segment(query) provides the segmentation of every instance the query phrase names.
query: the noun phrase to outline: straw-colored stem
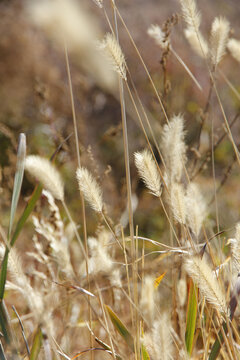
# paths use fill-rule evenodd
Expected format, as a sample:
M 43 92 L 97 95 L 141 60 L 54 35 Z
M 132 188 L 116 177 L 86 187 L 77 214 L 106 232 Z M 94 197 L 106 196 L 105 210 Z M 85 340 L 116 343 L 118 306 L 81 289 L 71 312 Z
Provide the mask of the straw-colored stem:
M 81 165 L 81 162 L 79 146 L 78 132 L 77 127 L 77 123 L 75 105 L 73 93 L 73 89 L 72 82 L 71 73 L 70 69 L 68 53 L 66 41 L 64 41 L 64 46 L 66 65 L 68 78 L 70 95 L 72 112 L 74 129 L 75 140 L 76 150 L 77 155 L 78 167 L 82 166 Z M 90 291 L 89 271 L 88 268 L 88 253 L 87 234 L 86 213 L 85 206 L 85 202 L 84 197 L 81 191 L 80 192 L 80 198 L 82 206 L 83 231 L 85 247 L 86 257 L 86 271 L 88 286 L 88 290 Z M 91 312 L 91 308 L 92 307 L 88 306 L 88 310 L 89 322 L 91 328 L 92 317 Z M 91 333 L 90 335 L 90 344 L 92 348 L 93 346 L 93 339 Z M 95 358 L 94 357 L 93 352 L 91 352 L 91 359 Z M 91 301 L 89 296 L 89 302 Z

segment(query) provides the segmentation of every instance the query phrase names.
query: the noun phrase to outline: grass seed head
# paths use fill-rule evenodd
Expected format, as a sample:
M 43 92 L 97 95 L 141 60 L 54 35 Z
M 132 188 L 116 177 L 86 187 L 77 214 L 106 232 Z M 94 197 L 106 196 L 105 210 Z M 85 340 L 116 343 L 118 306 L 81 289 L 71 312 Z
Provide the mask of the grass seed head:
M 229 40 L 227 44 L 227 47 L 231 54 L 235 59 L 236 60 L 239 62 L 240 62 L 240 41 L 233 38 Z
M 222 17 L 216 17 L 213 22 L 211 31 L 210 42 L 210 53 L 211 61 L 214 66 L 217 66 L 221 60 L 225 53 L 227 44 L 228 36 L 230 28 L 229 22 L 224 18 Z
M 160 198 L 162 190 L 161 187 L 161 181 L 159 173 L 157 167 L 151 154 L 147 149 L 146 149 L 141 152 L 137 152 L 134 154 L 135 158 L 135 164 L 138 170 L 140 176 L 151 193 L 156 196 Z
M 91 174 L 87 169 L 83 167 L 79 167 L 77 170 L 76 174 L 80 191 L 82 192 L 86 200 L 92 208 L 94 210 L 99 213 L 101 213 L 103 209 L 102 191 L 96 181 Z
M 113 68 L 120 76 L 123 80 L 127 80 L 126 69 L 126 63 L 124 55 L 120 46 L 116 39 L 112 34 L 108 33 L 107 33 L 105 37 L 99 44 L 99 49 L 104 50 L 106 54 L 106 55 L 111 63 Z
M 197 256 L 192 256 L 185 260 L 185 269 L 188 274 L 198 286 L 202 295 L 204 296 L 209 303 L 213 305 L 216 309 L 222 313 L 227 314 L 227 310 L 226 299 L 217 279 L 212 270 L 206 261 Z
M 30 175 L 34 176 L 37 180 L 41 182 L 44 188 L 50 192 L 54 198 L 63 201 L 64 199 L 64 189 L 63 182 L 59 173 L 53 164 L 47 159 L 35 155 L 27 156 L 25 163 L 25 168 L 29 173 Z

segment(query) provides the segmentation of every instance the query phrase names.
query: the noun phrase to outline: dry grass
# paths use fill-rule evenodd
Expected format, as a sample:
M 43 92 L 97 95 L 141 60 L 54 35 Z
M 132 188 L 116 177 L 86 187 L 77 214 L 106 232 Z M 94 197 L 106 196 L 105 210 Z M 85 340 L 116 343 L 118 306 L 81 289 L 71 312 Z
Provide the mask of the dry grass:
M 211 18 L 212 26 L 209 32 L 201 30 L 204 8 L 201 15 L 195 0 L 180 0 L 178 11 L 183 13 L 166 20 L 162 27 L 152 25 L 147 32 L 161 49 L 161 69 L 162 81 L 150 73 L 114 1 L 107 7 L 104 1 L 94 1 L 98 14 L 102 14 L 109 28 L 106 36 L 99 39 L 96 27 L 82 8 L 73 0 L 63 0 L 27 7 L 26 12 L 54 46 L 60 46 L 65 57 L 64 68 L 67 74 L 73 123 L 66 128 L 74 131 L 75 145 L 56 130 L 59 139 L 49 148 L 40 143 L 27 149 L 49 156 L 28 155 L 25 160 L 18 154 L 16 176 L 13 184 L 13 171 L 7 170 L 14 191 L 22 185 L 16 179 L 24 163 L 29 176 L 23 180 L 22 191 L 28 194 L 28 206 L 33 203 L 28 223 L 26 216 L 18 223 L 22 210 L 23 195 L 15 215 L 16 206 L 2 206 L 0 257 L 2 262 L 0 292 L 4 298 L 0 303 L 0 317 L 3 336 L 0 340 L 0 358 L 48 359 L 132 359 L 136 360 L 185 359 L 238 359 L 240 355 L 239 320 L 238 300 L 239 296 L 239 247 L 240 235 L 239 214 L 231 203 L 227 211 L 222 205 L 225 194 L 220 193 L 227 181 L 235 181 L 234 175 L 230 176 L 232 168 L 239 174 L 239 139 L 231 129 L 238 117 L 238 106 L 234 107 L 233 101 L 223 97 L 219 75 L 222 74 L 225 88 L 232 92 L 232 97 L 239 96 L 237 88 L 229 78 L 229 68 L 239 57 L 239 42 L 231 37 L 230 22 L 223 17 Z M 71 58 L 80 64 L 92 95 L 95 91 L 99 96 L 81 99 L 82 108 L 93 100 L 99 115 L 112 100 L 118 109 L 117 116 L 122 125 L 107 130 L 102 138 L 93 129 L 99 118 L 94 118 L 94 126 L 89 123 L 95 142 L 83 136 L 87 131 L 82 128 L 77 92 L 73 85 Z M 185 36 L 201 66 L 201 72 L 195 74 L 190 69 L 190 61 L 180 57 L 177 42 L 172 41 L 172 33 L 178 22 L 184 25 L 174 37 L 183 41 Z M 177 93 L 182 107 L 175 114 L 174 77 L 175 66 L 171 69 L 172 54 L 181 66 L 182 78 L 187 79 L 198 93 L 196 97 L 183 89 Z M 126 45 L 118 34 L 123 29 L 134 53 L 134 60 L 145 74 L 149 85 L 139 90 L 134 81 L 134 69 L 124 52 Z M 55 112 L 44 95 L 40 109 L 51 118 Z M 8 127 L 1 126 L 0 131 L 14 146 L 14 137 Z M 101 147 L 105 148 L 101 154 L 82 144 Z M 154 98 L 154 105 L 149 106 L 143 91 Z M 8 167 L 13 168 L 15 157 L 11 144 L 12 159 Z M 4 271 L 8 260 L 7 279 L 5 288 Z M 224 126 L 214 122 L 221 115 Z M 77 35 L 81 28 L 81 17 L 85 25 L 81 34 Z M 35 191 L 30 195 L 31 183 L 36 185 Z M 102 56 L 105 50 L 110 63 Z M 230 237 L 235 226 L 235 239 Z M 117 162 L 118 152 L 122 161 Z M 1 187 L 1 195 L 7 190 Z M 11 221 L 9 230 L 9 212 Z

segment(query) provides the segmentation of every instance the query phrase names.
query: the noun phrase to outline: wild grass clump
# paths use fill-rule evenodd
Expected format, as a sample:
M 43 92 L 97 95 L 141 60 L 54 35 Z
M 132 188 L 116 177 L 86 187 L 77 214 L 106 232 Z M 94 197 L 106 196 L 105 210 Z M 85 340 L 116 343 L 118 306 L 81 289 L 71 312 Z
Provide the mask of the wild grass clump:
M 46 156 L 26 155 L 26 137 L 21 133 L 16 159 L 16 174 L 13 184 L 13 193 L 8 215 L 8 226 L 3 222 L 0 227 L 1 240 L 0 247 L 1 270 L 0 279 L 0 324 L 1 328 L 0 359 L 24 358 L 35 359 L 113 359 L 157 360 L 186 359 L 238 359 L 240 355 L 238 304 L 240 292 L 240 223 L 230 216 L 230 228 L 225 228 L 228 212 L 224 207 L 221 192 L 233 167 L 238 166 L 238 135 L 232 133 L 232 127 L 238 117 L 222 97 L 219 84 L 219 75 L 235 96 L 239 96 L 238 91 L 228 78 L 228 68 L 222 69 L 223 61 L 234 61 L 229 54 L 239 61 L 239 43 L 231 37 L 230 22 L 221 15 L 213 19 L 210 32 L 200 30 L 204 9 L 201 15 L 195 0 L 179 0 L 181 14 L 170 18 L 161 26 L 152 24 L 147 32 L 161 49 L 161 65 L 164 81 L 155 84 L 116 3 L 111 1 L 111 17 L 104 1 L 94 1 L 109 27 L 109 31 L 101 41 L 94 33 L 76 35 L 81 28 L 77 15 L 81 9 L 74 1 L 60 0 L 58 10 L 57 3 L 34 4 L 27 10 L 34 23 L 45 30 L 46 36 L 60 44 L 62 36 L 72 111 L 75 147 L 75 154 L 71 154 L 73 147 L 67 146 L 69 139 L 63 141 L 53 153 Z M 114 171 L 120 171 L 113 165 L 105 170 L 100 154 L 96 163 L 92 150 L 84 148 L 84 141 L 80 138 L 74 99 L 77 95 L 72 83 L 70 58 L 84 42 L 85 60 L 91 56 L 104 53 L 110 63 L 109 77 L 118 76 L 119 94 L 114 85 L 107 90 L 117 99 L 121 124 L 117 136 L 121 137 L 121 178 L 115 178 L 116 184 L 112 185 Z M 135 60 L 145 71 L 158 103 L 159 115 L 148 109 L 134 81 L 119 31 L 124 28 L 135 54 Z M 168 67 L 168 60 L 173 55 L 181 65 L 183 79 L 186 75 L 198 92 L 194 103 L 184 91 L 178 95 L 186 106 L 181 109 L 174 109 L 171 86 L 173 76 Z M 209 81 L 206 86 L 176 52 L 178 41 L 172 41 L 171 36 L 186 38 L 196 54 Z M 223 179 L 214 151 L 222 144 L 232 149 L 233 162 L 225 171 Z M 94 72 L 102 65 L 95 58 L 83 67 Z M 215 130 L 214 118 L 223 116 L 224 125 Z M 174 27 L 183 20 L 185 28 L 173 34 Z M 21 189 L 27 192 L 25 209 L 22 205 Z M 100 105 L 109 99 L 105 97 L 95 99 Z M 138 142 L 130 129 L 134 129 L 142 140 Z M 104 88 L 108 80 L 96 83 Z M 72 160 L 70 166 L 67 162 L 66 151 Z M 235 235 L 230 234 L 235 227 Z M 24 170 L 27 175 L 23 180 Z

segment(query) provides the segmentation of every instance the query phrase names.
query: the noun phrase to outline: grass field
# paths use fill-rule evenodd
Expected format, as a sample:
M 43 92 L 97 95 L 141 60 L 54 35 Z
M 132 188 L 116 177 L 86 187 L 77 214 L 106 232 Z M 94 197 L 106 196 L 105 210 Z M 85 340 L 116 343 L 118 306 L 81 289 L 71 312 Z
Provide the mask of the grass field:
M 183 359 L 240 359 L 239 315 L 240 275 L 239 168 L 239 103 L 240 29 L 238 25 L 239 6 L 237 2 L 181 0 L 162 2 L 137 2 L 47 0 L 40 2 L 0 2 L 1 28 L 0 51 L 0 148 L 0 257 L 1 261 L 0 284 L 0 359 L 118 359 L 152 360 Z

